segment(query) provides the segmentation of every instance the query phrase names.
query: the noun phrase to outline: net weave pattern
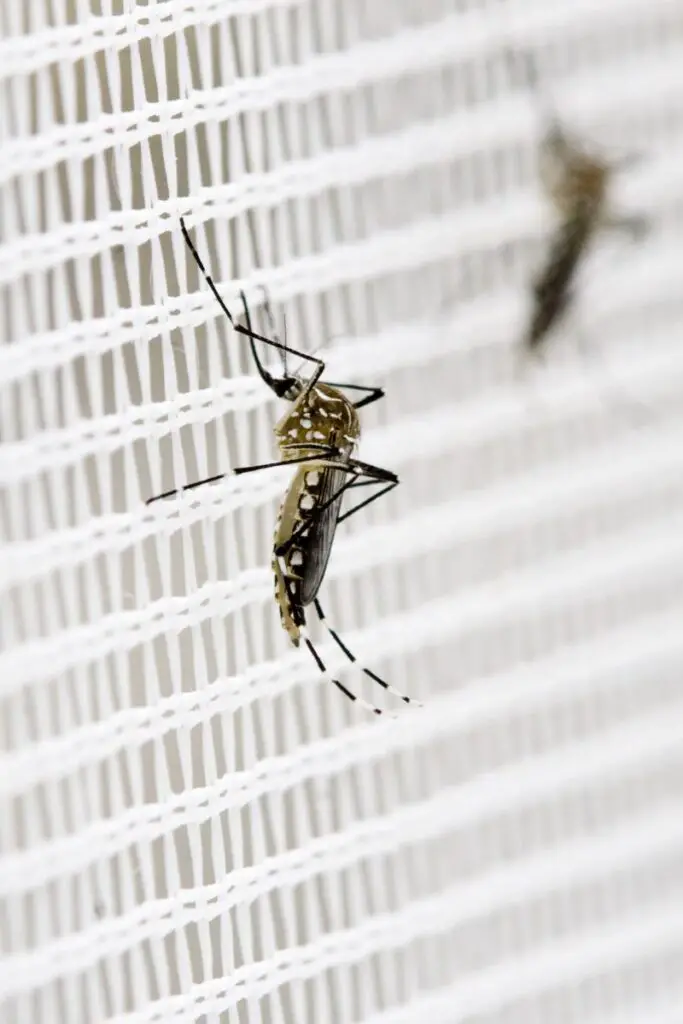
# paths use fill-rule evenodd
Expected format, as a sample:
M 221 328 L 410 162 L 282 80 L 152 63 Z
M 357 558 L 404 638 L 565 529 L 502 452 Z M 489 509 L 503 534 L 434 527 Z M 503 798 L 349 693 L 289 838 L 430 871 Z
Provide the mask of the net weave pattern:
M 0 1018 L 4 1024 L 157 1024 L 218 1021 L 236 1024 L 681 1024 L 683 1020 L 683 260 L 683 11 L 680 0 L 70 0 L 0 0 Z M 272 427 L 282 410 L 256 374 L 247 343 L 230 328 L 188 254 L 178 227 L 182 215 L 231 309 L 243 288 L 264 331 L 263 288 L 290 345 L 325 358 L 328 380 L 383 386 L 387 398 L 362 411 L 361 458 L 399 473 L 401 487 L 340 527 L 320 597 L 329 621 L 362 662 L 426 705 L 375 719 L 343 697 L 280 629 L 270 566 L 273 524 L 291 469 L 246 474 L 148 508 L 144 500 L 176 484 L 274 458 Z M 606 235 L 582 273 L 573 309 L 542 365 L 519 382 L 516 351 L 529 310 L 528 287 L 553 223 L 538 182 L 539 104 L 510 73 L 509 49 L 530 48 L 563 118 L 579 136 L 615 152 L 640 154 L 614 181 L 614 204 L 647 215 L 652 229 L 638 246 Z M 349 687 L 391 711 L 397 703 L 346 663 L 342 652 L 313 624 L 318 650 Z

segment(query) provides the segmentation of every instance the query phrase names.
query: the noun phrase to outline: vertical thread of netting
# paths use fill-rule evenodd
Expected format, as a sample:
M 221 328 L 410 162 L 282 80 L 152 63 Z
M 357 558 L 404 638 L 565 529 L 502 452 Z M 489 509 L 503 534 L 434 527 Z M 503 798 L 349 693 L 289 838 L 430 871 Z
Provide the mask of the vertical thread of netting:
M 679 0 L 462 0 L 168 0 L 158 3 L 0 0 L 0 480 L 0 737 L 0 1017 L 9 1024 L 198 1021 L 340 1024 L 676 1022 L 683 1002 L 681 599 L 683 556 L 682 272 L 683 22 Z M 269 564 L 276 507 L 291 474 L 280 469 L 247 475 L 147 508 L 144 499 L 176 484 L 274 458 L 272 428 L 280 411 L 190 259 L 178 229 L 181 214 L 232 310 L 243 287 L 263 330 L 262 288 L 290 345 L 325 357 L 329 380 L 383 386 L 387 399 L 363 411 L 361 458 L 398 472 L 402 486 L 340 528 L 321 595 L 329 620 L 362 661 L 426 707 L 371 720 L 323 679 L 306 653 L 289 648 L 276 612 Z M 515 350 L 528 312 L 526 291 L 552 222 L 535 174 L 539 111 L 510 73 L 509 48 L 531 47 L 562 114 L 580 136 L 642 157 L 615 182 L 615 201 L 651 219 L 650 235 L 637 247 L 605 239 L 577 286 L 577 303 L 540 370 L 519 383 Z M 315 629 L 324 657 L 348 686 L 388 709 L 394 704 Z

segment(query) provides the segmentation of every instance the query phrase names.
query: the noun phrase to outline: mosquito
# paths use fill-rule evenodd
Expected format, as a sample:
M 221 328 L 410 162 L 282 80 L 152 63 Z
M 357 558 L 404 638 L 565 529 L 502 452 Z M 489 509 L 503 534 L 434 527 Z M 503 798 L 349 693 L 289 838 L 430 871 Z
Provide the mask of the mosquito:
M 531 284 L 533 307 L 529 325 L 523 340 L 523 350 L 527 354 L 540 355 L 552 331 L 563 317 L 574 298 L 574 286 L 578 271 L 596 235 L 603 230 L 614 230 L 626 233 L 632 240 L 640 240 L 650 227 L 644 217 L 617 215 L 611 211 L 609 200 L 610 185 L 615 171 L 638 158 L 635 154 L 618 161 L 609 161 L 603 156 L 589 150 L 579 141 L 570 137 L 553 109 L 549 107 L 540 90 L 535 62 L 528 55 L 525 64 L 526 80 L 545 106 L 543 113 L 546 126 L 540 148 L 539 159 L 541 183 L 560 221 L 551 238 L 546 258 Z
M 296 472 L 281 503 L 276 522 L 272 562 L 275 585 L 275 597 L 283 627 L 293 645 L 298 648 L 302 639 L 320 670 L 347 698 L 378 716 L 385 712 L 349 690 L 340 680 L 331 677 L 307 630 L 305 611 L 311 604 L 324 627 L 351 664 L 357 662 L 354 654 L 327 621 L 318 594 L 325 575 L 337 526 L 396 487 L 400 480 L 394 472 L 361 461 L 354 456 L 361 436 L 358 410 L 384 397 L 383 389 L 359 385 L 322 382 L 326 364 L 318 357 L 293 349 L 278 338 L 267 297 L 263 303 L 274 338 L 254 332 L 245 295 L 241 293 L 245 325 L 234 319 L 197 251 L 181 217 L 182 235 L 200 272 L 235 331 L 247 337 L 259 375 L 277 397 L 293 403 L 273 429 L 281 460 L 263 464 L 236 468 L 232 472 L 239 475 L 285 465 L 296 466 Z M 279 378 L 270 373 L 258 356 L 256 341 L 276 349 L 283 358 L 283 374 Z M 370 669 L 360 666 L 364 675 L 409 706 L 423 705 L 397 690 Z M 221 473 L 150 498 L 147 504 L 226 478 L 230 473 Z M 369 487 L 379 488 L 342 513 L 343 498 L 347 492 Z M 286 355 L 296 356 L 313 368 L 308 377 L 287 372 Z M 344 395 L 344 390 L 359 393 L 357 401 Z

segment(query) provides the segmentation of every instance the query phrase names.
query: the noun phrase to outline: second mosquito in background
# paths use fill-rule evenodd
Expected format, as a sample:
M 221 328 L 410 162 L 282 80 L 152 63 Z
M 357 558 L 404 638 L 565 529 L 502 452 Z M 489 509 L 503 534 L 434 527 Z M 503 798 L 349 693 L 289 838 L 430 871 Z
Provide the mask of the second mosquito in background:
M 638 158 L 632 156 L 613 161 L 588 150 L 577 140 L 571 138 L 560 122 L 554 110 L 546 105 L 544 112 L 545 129 L 539 152 L 540 176 L 544 189 L 556 212 L 559 222 L 550 242 L 546 258 L 532 282 L 532 311 L 529 325 L 523 339 L 523 355 L 542 355 L 550 333 L 566 312 L 574 296 L 574 285 L 579 267 L 585 257 L 596 234 L 602 230 L 618 230 L 634 240 L 642 239 L 650 227 L 645 217 L 617 215 L 610 209 L 609 190 L 615 171 Z M 536 63 L 529 55 L 510 54 L 510 58 L 516 65 L 523 60 L 525 82 L 532 87 L 540 102 L 545 103 L 539 84 Z
M 357 659 L 336 632 L 328 624 L 317 596 L 324 578 L 337 525 L 397 486 L 400 479 L 392 472 L 360 461 L 354 455 L 361 434 L 357 410 L 383 397 L 382 389 L 350 384 L 325 383 L 321 379 L 326 365 L 317 357 L 295 350 L 278 340 L 268 304 L 265 309 L 275 337 L 268 338 L 253 331 L 246 299 L 242 292 L 246 326 L 234 321 L 181 220 L 184 239 L 212 292 L 235 330 L 248 338 L 260 377 L 278 397 L 292 402 L 292 407 L 273 428 L 282 461 L 234 469 L 236 475 L 287 464 L 298 467 L 280 507 L 275 530 L 272 564 L 275 581 L 275 595 L 283 627 L 295 647 L 303 640 L 321 672 L 327 674 L 326 666 L 308 634 L 304 609 L 311 604 L 332 638 L 351 663 Z M 256 350 L 256 340 L 279 351 L 283 358 L 283 376 L 275 377 L 263 365 Z M 380 485 L 380 489 L 341 514 L 343 495 L 352 489 Z M 309 378 L 287 372 L 286 355 L 296 355 L 314 367 Z M 363 674 L 407 704 L 421 706 L 418 702 L 398 691 L 370 669 L 362 668 Z M 223 473 L 150 498 L 148 503 L 225 478 L 229 474 Z M 331 679 L 335 686 L 351 700 L 380 716 L 385 712 L 349 691 L 338 679 Z M 365 394 L 356 403 L 342 393 L 345 389 Z

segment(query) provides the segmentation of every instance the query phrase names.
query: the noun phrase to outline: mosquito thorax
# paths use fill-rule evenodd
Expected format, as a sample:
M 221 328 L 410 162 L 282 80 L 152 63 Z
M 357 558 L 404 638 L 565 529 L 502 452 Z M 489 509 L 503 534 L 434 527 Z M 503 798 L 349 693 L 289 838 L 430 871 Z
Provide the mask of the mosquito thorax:
M 610 173 L 610 166 L 569 139 L 560 126 L 554 124 L 546 133 L 539 150 L 539 171 L 545 189 L 561 216 L 571 216 L 578 203 L 590 202 L 597 208 L 601 206 L 605 199 Z
M 340 390 L 324 383 L 319 383 L 309 391 L 303 390 L 292 407 L 275 426 L 275 436 L 284 459 L 300 457 L 307 442 L 311 443 L 311 454 L 320 451 L 321 458 L 326 457 L 320 446 L 335 448 L 346 454 L 352 454 L 360 435 L 360 424 L 357 412 L 352 403 Z

